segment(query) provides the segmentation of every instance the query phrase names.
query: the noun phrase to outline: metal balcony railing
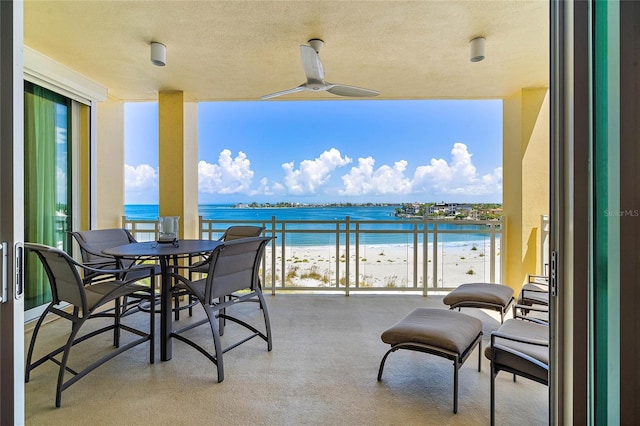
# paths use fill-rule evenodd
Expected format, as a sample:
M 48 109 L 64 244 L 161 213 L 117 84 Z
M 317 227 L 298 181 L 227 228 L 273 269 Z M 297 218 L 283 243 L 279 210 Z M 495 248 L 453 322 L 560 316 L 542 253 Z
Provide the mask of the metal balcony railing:
M 227 227 L 234 225 L 255 225 L 265 227 L 264 234 L 277 237 L 266 249 L 262 270 L 262 288 L 274 294 L 278 291 L 330 291 L 348 294 L 353 291 L 401 291 L 422 292 L 425 296 L 430 291 L 450 290 L 465 282 L 500 282 L 501 276 L 500 248 L 505 235 L 504 221 L 418 220 L 351 220 L 348 216 L 343 219 L 327 220 L 278 220 L 276 215 L 270 220 L 215 220 L 199 218 L 199 234 L 201 239 L 218 239 Z M 140 242 L 157 239 L 157 221 L 143 220 L 129 220 L 123 216 L 123 224 Z

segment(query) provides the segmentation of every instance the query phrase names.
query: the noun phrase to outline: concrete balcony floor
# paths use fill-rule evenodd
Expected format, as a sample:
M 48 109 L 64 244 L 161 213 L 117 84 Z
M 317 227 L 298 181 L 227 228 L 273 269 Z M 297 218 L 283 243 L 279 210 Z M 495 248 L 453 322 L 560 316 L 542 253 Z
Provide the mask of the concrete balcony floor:
M 453 362 L 436 356 L 410 351 L 397 351 L 388 357 L 382 382 L 376 380 L 380 360 L 389 347 L 380 340 L 381 333 L 416 307 L 446 308 L 440 296 L 355 294 L 351 296 L 319 294 L 280 294 L 266 297 L 273 331 L 273 350 L 267 353 L 265 341 L 254 339 L 224 354 L 225 380 L 217 384 L 215 366 L 193 348 L 174 339 L 172 360 L 161 363 L 157 347 L 155 365 L 148 364 L 148 345 L 143 344 L 111 360 L 63 392 L 62 408 L 54 408 L 57 365 L 46 363 L 35 370 L 26 386 L 26 420 L 28 425 L 64 425 L 77 424 L 112 425 L 204 424 L 231 425 L 483 425 L 489 424 L 489 361 L 482 355 L 482 372 L 477 371 L 477 352 L 472 354 L 461 369 L 459 377 L 459 412 L 453 415 Z M 497 424 L 541 425 L 548 423 L 548 387 L 520 378 L 514 383 L 511 375 L 503 372 L 497 378 Z M 43 327 L 35 355 L 64 342 L 70 328 L 67 321 L 55 321 Z M 72 353 L 70 366 L 82 366 L 110 344 L 109 335 L 78 345 Z M 483 349 L 488 344 L 490 333 L 499 326 L 499 317 L 492 311 L 467 309 L 463 312 L 481 319 L 484 326 Z M 245 303 L 233 308 L 249 318 L 259 319 L 260 311 L 255 303 Z M 192 336 L 212 344 L 210 330 L 204 325 L 190 332 Z M 196 308 L 192 320 L 183 310 L 180 324 L 205 316 L 201 308 Z M 129 322 L 147 322 L 147 316 L 137 313 L 124 319 Z M 222 340 L 232 339 L 237 328 L 230 323 Z M 30 335 L 28 331 L 24 338 L 28 346 Z

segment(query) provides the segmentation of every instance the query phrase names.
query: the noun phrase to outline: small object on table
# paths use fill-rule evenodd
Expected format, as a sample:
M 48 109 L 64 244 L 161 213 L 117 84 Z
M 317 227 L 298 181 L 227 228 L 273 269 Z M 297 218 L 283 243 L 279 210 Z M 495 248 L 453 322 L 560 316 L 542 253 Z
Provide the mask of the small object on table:
M 178 247 L 179 220 L 179 216 L 160 216 L 158 219 L 158 238 L 157 242 L 162 244 L 169 243 L 174 245 L 174 247 Z

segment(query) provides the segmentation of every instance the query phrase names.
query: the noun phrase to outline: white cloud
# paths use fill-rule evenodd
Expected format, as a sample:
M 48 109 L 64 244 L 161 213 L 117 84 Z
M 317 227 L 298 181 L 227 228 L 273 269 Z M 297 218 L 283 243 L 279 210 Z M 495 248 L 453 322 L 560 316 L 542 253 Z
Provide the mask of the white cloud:
M 332 172 L 338 167 L 345 166 L 353 161 L 347 156 L 342 157 L 340 151 L 332 147 L 330 150 L 324 152 L 317 158 L 313 160 L 305 160 L 300 163 L 300 167 L 296 171 L 294 162 L 284 163 L 282 167 L 285 173 L 284 184 L 289 194 L 299 195 L 310 194 L 316 194 L 320 188 L 330 180 Z
M 498 167 L 491 173 L 479 175 L 466 145 L 462 143 L 455 143 L 452 148 L 450 162 L 444 159 L 432 158 L 428 164 L 417 166 L 412 176 L 407 170 L 409 164 L 408 160 L 395 161 L 392 165 L 384 164 L 376 168 L 376 160 L 371 156 L 358 159 L 357 165 L 341 176 L 342 185 L 335 186 L 337 177 L 332 180 L 332 174 L 341 167 L 351 164 L 353 160 L 335 148 L 324 151 L 315 159 L 301 161 L 297 169 L 294 161 L 282 164 L 284 178 L 279 182 L 272 182 L 266 177 L 262 177 L 257 184 L 253 185 L 254 172 L 251 168 L 251 162 L 241 150 L 234 158 L 229 148 L 221 151 L 216 165 L 201 160 L 198 165 L 199 179 L 199 189 L 202 194 L 233 194 L 253 196 L 281 196 L 327 195 L 331 193 L 341 196 L 415 195 L 424 197 L 450 199 L 457 194 L 463 198 L 486 195 L 500 195 L 502 188 L 502 168 Z M 135 170 L 138 181 L 144 182 L 146 177 L 153 177 L 157 183 L 157 178 L 153 169 L 147 175 L 142 165 L 135 169 L 131 167 L 131 175 Z
M 135 204 L 158 203 L 158 177 L 156 169 L 147 164 L 143 164 L 136 166 L 125 164 L 124 168 L 125 188 L 125 204 Z
M 59 201 L 63 201 L 67 199 L 68 188 L 67 175 L 65 171 L 60 167 L 56 166 L 56 173 L 57 197 Z
M 412 185 L 412 193 L 426 193 L 436 195 L 451 195 L 455 194 L 466 195 L 482 195 L 500 193 L 502 188 L 502 168 L 498 167 L 490 174 L 478 176 L 476 168 L 472 162 L 472 155 L 464 143 L 455 143 L 451 151 L 451 163 L 443 159 L 432 158 L 429 165 L 416 167 Z
M 66 144 L 67 142 L 67 131 L 66 127 L 57 127 L 56 125 L 56 143 L 59 144 Z
M 285 194 L 284 188 L 281 184 L 277 183 L 271 186 L 269 184 L 268 179 L 265 177 L 260 180 L 260 183 L 258 187 L 249 191 L 248 194 L 252 196 L 259 195 L 264 195 L 269 196 L 281 194 Z
M 393 166 L 383 165 L 374 171 L 375 160 L 370 156 L 365 158 L 358 158 L 358 167 L 353 167 L 350 172 L 342 177 L 344 189 L 339 191 L 340 195 L 364 195 L 395 194 L 405 194 L 410 192 L 411 188 L 411 183 L 404 173 L 408 163 L 404 160 L 395 162 Z
M 277 182 L 272 185 L 272 190 L 274 194 L 283 194 L 286 192 L 286 188 L 280 183 Z
M 156 190 L 158 183 L 158 176 L 156 170 L 148 164 L 142 164 L 138 166 L 132 166 L 125 164 L 124 170 L 125 174 L 125 188 L 128 190 L 135 191 Z
M 217 164 L 211 164 L 201 160 L 198 164 L 199 188 L 201 192 L 212 194 L 224 194 L 245 193 L 249 192 L 254 173 L 251 169 L 251 162 L 241 150 L 236 157 L 232 159 L 232 153 L 228 148 L 220 152 Z

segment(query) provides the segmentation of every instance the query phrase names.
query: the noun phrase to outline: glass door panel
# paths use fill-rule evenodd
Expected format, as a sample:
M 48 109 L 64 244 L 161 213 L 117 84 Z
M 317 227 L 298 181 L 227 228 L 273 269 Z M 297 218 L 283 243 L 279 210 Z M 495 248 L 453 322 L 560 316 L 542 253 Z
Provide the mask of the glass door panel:
M 29 82 L 25 82 L 24 108 L 25 168 L 25 241 L 39 243 L 55 247 L 69 252 L 72 244 L 68 232 L 71 228 L 71 172 L 70 168 L 71 140 L 70 134 L 71 100 L 63 96 Z M 26 259 L 27 277 L 32 277 L 25 284 L 25 311 L 47 303 L 51 300 L 50 290 L 44 273 L 35 259 Z

